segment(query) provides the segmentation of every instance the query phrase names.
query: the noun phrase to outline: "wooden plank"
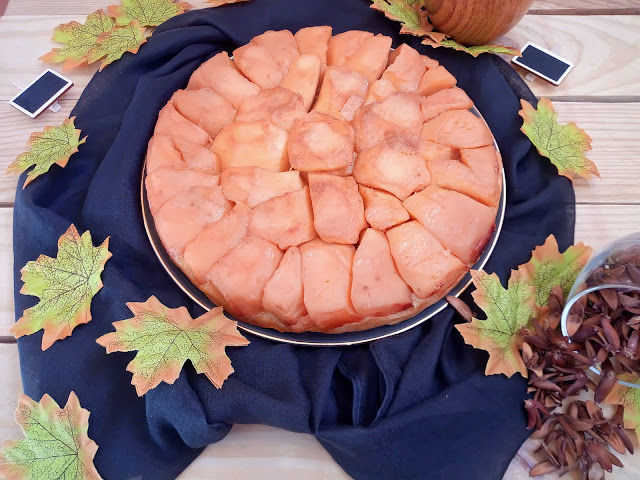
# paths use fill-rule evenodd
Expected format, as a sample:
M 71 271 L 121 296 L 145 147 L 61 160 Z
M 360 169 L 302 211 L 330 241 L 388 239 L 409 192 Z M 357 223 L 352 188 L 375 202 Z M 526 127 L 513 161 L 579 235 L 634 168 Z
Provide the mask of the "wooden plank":
M 106 5 L 103 0 L 85 0 L 81 2 L 74 0 L 59 0 L 54 3 L 47 0 L 10 0 L 5 15 L 28 15 L 59 14 L 80 15 L 89 13 Z M 560 13 L 564 11 L 577 12 L 588 14 L 595 11 L 601 14 L 615 14 L 620 11 L 627 11 L 639 8 L 636 0 L 536 0 L 531 7 L 530 14 L 537 14 L 550 11 Z M 204 0 L 191 0 L 190 3 L 197 8 L 204 8 L 208 6 Z
M 576 205 L 576 217 L 575 240 L 583 242 L 598 251 L 611 242 L 626 235 L 640 231 L 640 205 Z
M 13 222 L 13 208 L 0 208 L 0 337 L 7 336 L 14 337 L 9 333 L 9 329 L 13 324 L 15 320 L 13 294 L 14 296 L 13 281 L 13 232 L 12 228 Z M 0 343 L 0 348 L 4 345 Z
M 577 203 L 617 203 L 621 204 L 640 203 L 640 189 L 637 182 L 640 177 L 640 163 L 637 159 L 637 154 L 640 150 L 640 103 L 613 104 L 609 103 L 587 103 L 555 102 L 560 121 L 564 123 L 574 121 L 588 132 L 593 139 L 593 151 L 588 155 L 597 165 L 603 178 L 590 180 L 576 179 L 575 184 Z M 63 109 L 58 114 L 48 111 L 35 121 L 23 115 L 5 103 L 0 103 L 0 172 L 4 172 L 9 163 L 26 148 L 26 142 L 31 132 L 41 130 L 45 125 L 61 123 L 73 107 L 76 101 L 65 97 L 61 102 Z M 10 204 L 14 201 L 17 176 L 11 175 L 0 175 L 0 204 Z M 60 168 L 54 165 L 53 169 Z
M 597 250 L 606 244 L 620 237 L 640 230 L 638 222 L 640 215 L 640 204 L 634 205 L 621 205 L 617 204 L 605 205 L 595 205 L 585 204 L 576 206 L 576 226 L 575 237 L 576 241 L 582 241 Z M 11 237 L 12 219 L 12 209 L 3 207 L 0 211 L 0 252 L 0 281 L 0 336 L 10 336 L 9 329 L 14 321 L 13 294 L 13 280 L 12 273 L 13 257 Z
M 18 353 L 17 345 L 12 345 L 0 344 L 0 364 L 3 373 L 0 379 L 0 448 L 6 440 L 22 438 L 22 434 L 20 428 L 15 422 L 13 416 L 15 410 L 17 406 L 19 396 L 22 392 L 22 385 L 19 368 Z
M 598 14 L 602 15 L 621 14 L 637 14 L 636 11 L 640 11 L 640 7 L 636 0 L 535 0 L 528 14 L 572 14 L 589 15 Z
M 547 15 L 541 16 L 527 15 L 511 32 L 496 41 L 511 46 L 521 47 L 528 41 L 532 41 L 574 63 L 575 67 L 558 87 L 537 77 L 529 86 L 537 96 L 546 96 L 552 98 L 573 98 L 590 96 L 613 97 L 625 97 L 624 101 L 630 98 L 640 99 L 637 85 L 640 83 L 640 37 L 637 33 L 640 28 L 640 16 L 579 16 Z M 523 74 L 527 73 L 523 68 L 515 67 Z
M 618 96 L 628 98 L 638 96 L 637 86 L 640 81 L 640 37 L 636 34 L 640 26 L 640 16 L 528 16 L 505 37 L 499 40 L 506 44 L 520 47 L 530 39 L 577 64 L 560 87 L 555 87 L 540 79 L 536 79 L 530 86 L 536 95 L 567 98 L 595 95 L 600 96 Z M 27 83 L 48 66 L 36 59 L 56 45 L 50 38 L 52 30 L 58 23 L 84 19 L 81 15 L 18 16 L 12 15 L 0 18 L 0 41 L 5 47 L 0 52 L 0 62 L 4 67 L 0 72 L 0 99 L 10 99 L 17 91 L 10 82 Z M 81 67 L 67 74 L 77 85 L 67 94 L 67 98 L 78 98 L 97 66 Z
M 611 104 L 597 103 L 577 103 L 555 102 L 560 123 L 575 122 L 593 138 L 592 149 L 587 156 L 596 163 L 601 175 L 601 179 L 576 179 L 574 183 L 577 203 L 640 204 L 640 189 L 638 184 L 640 176 L 640 162 L 637 157 L 640 150 L 640 103 Z
M 120 3 L 117 1 L 95 0 L 85 0 L 81 1 L 75 0 L 57 0 L 55 3 L 50 0 L 10 0 L 5 15 L 43 15 L 47 14 L 56 15 L 86 15 L 98 9 L 104 9 L 107 5 Z M 206 0 L 190 0 L 189 3 L 196 8 L 203 8 L 207 7 Z

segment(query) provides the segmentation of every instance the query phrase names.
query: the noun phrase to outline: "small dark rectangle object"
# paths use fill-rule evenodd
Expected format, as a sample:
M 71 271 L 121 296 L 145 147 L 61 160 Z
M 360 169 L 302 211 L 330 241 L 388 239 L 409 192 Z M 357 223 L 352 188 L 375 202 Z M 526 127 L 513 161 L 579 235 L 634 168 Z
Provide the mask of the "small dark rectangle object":
M 36 117 L 47 108 L 63 93 L 73 85 L 71 81 L 51 70 L 47 70 L 10 101 L 10 104 L 32 118 Z
M 516 64 L 547 80 L 556 85 L 561 82 L 573 67 L 572 63 L 535 44 L 528 42 L 522 50 L 522 57 L 514 57 L 512 61 Z

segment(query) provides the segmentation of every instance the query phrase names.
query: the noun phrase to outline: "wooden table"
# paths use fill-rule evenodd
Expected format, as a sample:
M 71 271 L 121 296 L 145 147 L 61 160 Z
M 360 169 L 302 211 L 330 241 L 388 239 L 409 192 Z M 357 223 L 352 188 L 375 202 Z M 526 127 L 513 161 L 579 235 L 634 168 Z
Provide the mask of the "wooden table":
M 613 239 L 640 229 L 640 0 L 537 0 L 529 13 L 515 29 L 502 39 L 503 43 L 520 46 L 531 40 L 574 62 L 576 66 L 561 86 L 555 87 L 538 78 L 529 85 L 536 94 L 554 100 L 561 122 L 575 121 L 593 137 L 593 151 L 590 156 L 596 163 L 602 175 L 602 180 L 575 181 L 577 204 L 576 240 L 581 240 L 597 249 Z M 105 0 L 10 0 L 0 23 L 0 172 L 24 149 L 29 134 L 49 124 L 60 123 L 73 107 L 95 70 L 90 67 L 71 72 L 69 76 L 77 84 L 61 101 L 62 111 L 56 114 L 48 111 L 35 121 L 23 116 L 9 106 L 7 100 L 18 92 L 11 82 L 26 84 L 46 67 L 36 59 L 54 45 L 50 38 L 55 25 L 73 20 L 83 21 L 87 14 L 110 3 Z M 345 479 L 349 478 L 311 435 L 292 433 L 269 427 L 237 425 L 223 441 L 209 447 L 179 478 L 186 480 L 217 478 L 308 479 Z M 17 178 L 0 175 L 0 340 L 0 442 L 21 437 L 20 428 L 13 422 L 13 413 L 22 390 L 16 344 L 7 332 L 14 321 L 13 295 L 12 218 Z M 524 444 L 504 477 L 509 480 L 528 478 L 528 470 L 535 462 L 531 452 L 536 446 L 530 441 Z M 640 456 L 623 458 L 626 467 L 611 476 L 617 479 L 640 478 Z M 195 6 L 203 6 L 201 1 L 190 0 Z

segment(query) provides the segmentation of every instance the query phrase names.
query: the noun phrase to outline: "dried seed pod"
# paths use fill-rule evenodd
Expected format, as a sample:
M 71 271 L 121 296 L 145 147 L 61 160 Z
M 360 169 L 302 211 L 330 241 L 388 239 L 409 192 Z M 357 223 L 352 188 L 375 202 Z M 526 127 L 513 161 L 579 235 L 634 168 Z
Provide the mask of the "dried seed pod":
M 548 329 L 547 334 L 550 342 L 554 345 L 562 350 L 565 350 L 569 348 L 569 338 L 565 337 L 558 331 L 554 329 Z
M 601 325 L 604 334 L 607 341 L 611 346 L 613 351 L 617 352 L 620 348 L 620 338 L 614 327 L 611 324 L 611 317 L 605 316 L 601 321 Z
M 522 348 L 521 347 L 522 353 L 522 358 L 526 365 L 533 357 L 533 351 L 531 347 L 528 343 L 523 341 Z
M 626 308 L 631 307 L 640 307 L 640 300 L 638 300 L 638 299 L 620 292 L 619 291 L 617 295 L 619 301 L 622 306 Z
M 626 448 L 620 436 L 614 430 L 614 433 L 606 438 L 607 442 L 614 450 L 623 455 L 626 453 Z
M 598 326 L 584 323 L 574 333 L 571 337 L 571 340 L 575 342 L 583 342 L 598 333 L 599 329 L 600 330 Z
M 556 417 L 550 416 L 543 422 L 542 426 L 535 431 L 531 436 L 533 438 L 543 438 L 547 436 L 555 427 L 557 423 Z
M 465 321 L 470 322 L 472 321 L 474 315 L 469 306 L 462 300 L 457 297 L 449 295 L 445 298 L 448 302 L 457 312 Z
M 530 470 L 529 475 L 532 477 L 543 475 L 557 471 L 558 469 L 554 464 L 549 461 L 545 461 L 540 463 L 535 466 Z
M 567 318 L 566 324 L 567 332 L 569 337 L 573 337 L 580 327 L 582 326 L 584 318 L 576 314 L 570 314 Z
M 541 448 L 545 453 L 549 461 L 557 468 L 558 468 L 562 465 L 561 464 L 555 453 L 551 450 L 547 444 L 543 441 L 541 444 Z
M 530 345 L 539 349 L 546 349 L 548 346 L 548 341 L 545 336 L 544 339 L 536 335 L 523 335 L 522 337 L 523 341 L 527 342 Z
M 615 429 L 616 434 L 619 436 L 625 447 L 632 455 L 634 452 L 634 447 L 633 443 L 627 434 L 624 430 L 624 429 L 619 426 L 618 425 Z M 625 452 L 620 452 L 623 453 Z
M 601 403 L 611 391 L 616 382 L 616 378 L 615 373 L 611 370 L 606 370 L 602 374 L 594 395 L 594 399 L 596 403 Z
M 603 413 L 601 408 L 594 402 L 590 400 L 585 401 L 585 406 L 590 418 L 596 420 L 601 420 L 603 417 Z
M 615 310 L 619 305 L 617 293 L 614 289 L 603 289 L 598 291 L 604 300 L 611 309 L 611 310 Z M 613 278 L 610 280 L 614 280 Z

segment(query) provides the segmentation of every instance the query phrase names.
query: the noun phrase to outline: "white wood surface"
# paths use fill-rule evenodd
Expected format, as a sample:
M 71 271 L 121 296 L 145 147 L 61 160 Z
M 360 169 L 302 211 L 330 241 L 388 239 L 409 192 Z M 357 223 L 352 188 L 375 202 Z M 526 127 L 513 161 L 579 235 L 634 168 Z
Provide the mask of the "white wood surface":
M 534 93 L 554 98 L 561 122 L 575 121 L 593 137 L 593 150 L 590 156 L 599 167 L 603 179 L 589 181 L 577 180 L 575 184 L 577 203 L 576 240 L 581 240 L 597 249 L 615 238 L 640 229 L 640 134 L 640 19 L 640 0 L 536 0 L 528 16 L 503 39 L 506 44 L 519 45 L 532 40 L 575 62 L 576 67 L 561 87 L 553 87 L 538 79 L 530 84 Z M 50 39 L 51 31 L 56 25 L 73 20 L 82 21 L 86 14 L 109 3 L 102 0 L 10 0 L 4 16 L 0 18 L 0 165 L 0 172 L 21 152 L 30 133 L 42 129 L 43 125 L 59 123 L 67 116 L 96 68 L 91 66 L 68 73 L 76 85 L 61 101 L 63 110 L 57 114 L 48 112 L 35 121 L 22 116 L 9 107 L 7 100 L 17 92 L 10 82 L 26 83 L 46 67 L 36 59 L 55 45 Z M 181 476 L 181 480 L 228 479 L 349 479 L 312 436 L 287 432 L 270 427 L 237 425 L 223 441 L 209 447 Z M 7 335 L 13 321 L 12 228 L 13 203 L 17 179 L 0 175 L 0 290 L 0 338 Z M 13 420 L 13 413 L 21 387 L 16 344 L 0 344 L 0 442 L 21 436 Z M 531 453 L 536 444 L 527 441 L 512 462 L 504 480 L 528 479 L 528 470 L 535 462 Z M 640 477 L 640 455 L 624 459 L 627 468 L 609 477 L 620 480 Z M 205 2 L 198 0 L 190 2 L 199 7 Z

